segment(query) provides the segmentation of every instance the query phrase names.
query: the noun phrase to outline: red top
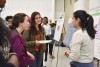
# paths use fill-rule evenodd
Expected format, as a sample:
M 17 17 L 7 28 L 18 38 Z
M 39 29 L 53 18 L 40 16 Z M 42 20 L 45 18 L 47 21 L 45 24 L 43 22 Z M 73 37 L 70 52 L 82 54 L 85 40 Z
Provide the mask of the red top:
M 39 32 L 38 33 L 36 36 L 36 40 L 39 41 L 41 38 L 41 36 Z M 38 52 L 40 48 L 40 45 L 37 46 L 37 43 L 35 48 L 36 52 Z

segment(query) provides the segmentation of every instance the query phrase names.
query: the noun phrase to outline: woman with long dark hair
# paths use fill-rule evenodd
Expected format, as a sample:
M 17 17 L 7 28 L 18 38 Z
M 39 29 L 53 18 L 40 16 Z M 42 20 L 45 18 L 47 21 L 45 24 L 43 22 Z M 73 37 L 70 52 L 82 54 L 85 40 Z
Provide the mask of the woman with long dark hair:
M 3 19 L 0 17 L 0 67 L 16 67 L 16 65 L 14 63 L 19 60 L 18 59 L 16 55 L 16 53 L 9 53 L 10 47 L 11 46 L 7 37 L 9 35 L 9 29 L 4 25 L 4 22 Z M 2 9 L 5 7 L 6 0 L 0 0 L 0 14 L 2 12 Z M 10 61 L 11 60 L 11 58 L 14 58 L 13 61 Z M 8 58 L 10 58 L 8 59 Z M 10 60 L 9 60 L 10 59 Z
M 33 64 L 29 65 L 29 67 L 41 67 L 43 56 L 43 54 L 45 50 L 45 44 L 42 44 L 37 41 L 44 40 L 45 40 L 45 35 L 43 27 L 41 25 L 41 16 L 39 12 L 33 12 L 31 15 L 31 19 L 30 26 L 29 30 L 24 31 L 23 34 L 23 35 L 27 42 L 26 41 L 27 45 L 27 50 L 35 56 L 35 60 L 34 60 Z
M 73 19 L 72 24 L 77 30 L 73 35 L 72 40 L 70 44 L 70 50 L 66 50 L 65 53 L 65 55 L 69 56 L 70 60 L 71 58 L 71 64 L 70 62 L 71 67 L 94 67 L 93 63 L 94 51 L 94 40 L 96 31 L 95 30 L 93 26 L 94 21 L 91 15 L 87 14 L 84 10 L 77 10 L 79 11 L 75 11 L 73 14 L 73 18 L 71 19 Z
M 9 41 L 7 37 L 9 33 L 9 29 L 4 25 L 4 21 L 0 18 L 0 67 L 14 67 L 13 63 L 8 63 L 7 58 L 8 56 L 9 58 L 9 53 L 10 45 Z M 13 56 L 15 56 L 14 54 Z

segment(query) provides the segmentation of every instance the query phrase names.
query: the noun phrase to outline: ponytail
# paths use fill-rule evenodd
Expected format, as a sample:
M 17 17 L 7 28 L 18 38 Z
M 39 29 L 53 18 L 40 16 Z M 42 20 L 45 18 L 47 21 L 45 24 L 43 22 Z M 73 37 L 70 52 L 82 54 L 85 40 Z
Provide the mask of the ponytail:
M 95 38 L 95 34 L 96 32 L 93 25 L 94 25 L 94 21 L 92 16 L 86 13 L 87 12 L 83 10 L 79 10 L 73 13 L 73 14 L 76 20 L 78 17 L 80 20 L 80 26 L 84 32 L 84 30 L 87 30 L 88 35 L 92 38 L 90 39 L 94 39 Z
M 92 38 L 90 39 L 94 39 L 95 38 L 95 34 L 96 32 L 93 25 L 94 25 L 94 21 L 92 16 L 90 14 L 87 18 L 87 20 L 86 24 L 85 24 L 88 35 Z

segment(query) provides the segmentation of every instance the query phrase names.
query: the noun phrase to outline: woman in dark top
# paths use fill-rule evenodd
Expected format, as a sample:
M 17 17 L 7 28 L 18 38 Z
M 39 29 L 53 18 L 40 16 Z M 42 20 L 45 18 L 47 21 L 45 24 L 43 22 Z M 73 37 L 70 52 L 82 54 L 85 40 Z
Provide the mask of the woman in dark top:
M 17 13 L 14 17 L 12 21 L 11 34 L 10 32 L 9 38 L 11 45 L 12 51 L 16 53 L 18 57 L 19 61 L 19 67 L 28 67 L 28 65 L 32 63 L 34 59 L 34 56 L 30 53 L 27 51 L 26 50 L 26 42 L 21 34 L 23 31 L 28 29 L 29 27 L 28 16 L 26 14 L 22 13 Z
M 17 57 L 15 53 L 13 53 L 11 54 L 9 53 L 9 49 L 10 49 L 10 44 L 8 40 L 7 36 L 9 34 L 9 29 L 4 25 L 4 21 L 2 20 L 2 18 L 0 18 L 0 67 L 15 67 L 14 63 L 16 61 L 19 59 Z M 1 13 L 3 8 L 4 8 L 6 2 L 6 0 L 0 0 L 0 14 Z M 7 58 L 10 56 L 10 60 L 7 61 Z M 9 61 L 12 60 L 11 58 L 13 58 L 13 61 Z M 10 55 L 11 55 L 11 56 Z
M 0 67 L 14 67 L 14 65 L 10 63 L 7 63 L 6 57 L 7 58 L 9 54 L 9 50 L 10 46 L 8 43 L 9 43 L 7 37 L 7 36 L 9 32 L 8 28 L 6 28 L 6 27 L 3 23 L 3 21 L 0 17 Z

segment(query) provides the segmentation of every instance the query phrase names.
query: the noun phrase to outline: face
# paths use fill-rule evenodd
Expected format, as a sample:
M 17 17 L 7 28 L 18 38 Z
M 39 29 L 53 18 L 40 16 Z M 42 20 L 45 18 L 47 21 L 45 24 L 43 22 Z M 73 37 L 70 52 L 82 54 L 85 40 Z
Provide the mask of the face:
M 47 19 L 45 18 L 43 18 L 43 23 L 46 24 L 47 23 Z
M 39 25 L 40 23 L 41 25 L 41 17 L 38 13 L 35 17 L 35 24 Z
M 79 18 L 75 19 L 73 16 L 72 20 L 72 24 L 74 28 L 78 28 L 79 26 L 80 19 Z
M 4 8 L 5 6 L 6 0 L 0 0 L 0 8 Z
M 26 16 L 23 23 L 21 23 L 21 25 L 23 29 L 24 30 L 28 30 L 30 25 L 28 19 L 28 17 Z
M 12 25 L 12 19 L 9 19 L 8 22 L 8 27 L 10 28 Z

